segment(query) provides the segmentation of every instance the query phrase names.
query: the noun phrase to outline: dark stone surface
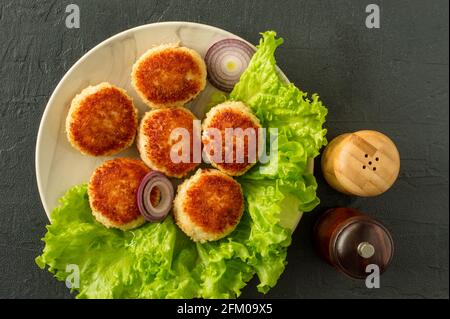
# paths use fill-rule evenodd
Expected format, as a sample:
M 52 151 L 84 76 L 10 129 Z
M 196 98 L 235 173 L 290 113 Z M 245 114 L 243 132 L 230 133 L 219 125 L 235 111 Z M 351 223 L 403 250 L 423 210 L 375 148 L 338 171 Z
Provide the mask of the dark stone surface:
M 351 1 L 185 1 L 54 0 L 50 1 L 0 0 L 0 6 L 0 149 L 0 298 L 71 298 L 66 288 L 34 264 L 34 258 L 41 252 L 47 219 L 41 205 L 35 181 L 34 150 L 38 126 L 48 98 L 63 75 L 84 53 L 106 38 L 131 27 L 161 21 L 184 20 L 214 25 L 231 31 L 255 43 L 261 30 L 274 29 L 287 41 L 278 51 L 279 65 L 291 80 L 308 92 L 318 92 L 329 108 L 328 126 L 330 139 L 341 133 L 363 129 L 375 129 L 386 133 L 396 141 L 402 157 L 402 167 L 399 180 L 387 194 L 372 199 L 350 198 L 337 193 L 328 187 L 316 168 L 322 205 L 305 217 L 295 234 L 289 252 L 289 264 L 278 284 L 265 298 L 449 298 L 449 183 L 448 28 L 448 0 L 418 1 L 355 0 Z M 392 266 L 382 277 L 380 289 L 368 290 L 362 282 L 349 279 L 338 273 L 318 258 L 312 249 L 311 234 L 312 225 L 320 213 L 332 206 L 351 206 L 371 214 L 385 223 L 393 234 L 396 244 L 396 253 Z M 74 2 L 81 7 L 81 30 L 67 30 L 64 24 L 65 6 Z M 382 11 L 381 29 L 368 30 L 365 26 L 365 5 L 378 2 Z M 253 281 L 244 292 L 243 297 L 260 297 Z

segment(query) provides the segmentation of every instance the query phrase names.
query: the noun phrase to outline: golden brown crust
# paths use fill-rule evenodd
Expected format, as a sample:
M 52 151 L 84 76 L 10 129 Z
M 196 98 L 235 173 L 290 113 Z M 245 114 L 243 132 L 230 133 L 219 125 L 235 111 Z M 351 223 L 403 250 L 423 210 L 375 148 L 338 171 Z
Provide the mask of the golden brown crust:
M 197 167 L 200 163 L 194 163 L 193 149 L 193 138 L 194 134 L 193 125 L 193 121 L 197 119 L 191 112 L 184 108 L 168 108 L 164 109 L 160 109 L 149 112 L 145 115 L 140 125 L 138 147 L 143 161 L 151 168 L 162 172 L 171 177 L 176 177 L 180 178 L 186 175 Z M 184 128 L 189 132 L 190 140 L 190 159 L 189 163 L 174 163 L 170 156 L 173 145 L 177 144 L 181 140 L 171 140 L 170 137 L 173 130 L 178 128 Z
M 150 106 L 154 108 L 177 106 L 182 106 L 197 96 L 204 88 L 206 84 L 206 67 L 202 58 L 194 51 L 187 48 L 170 45 L 164 45 L 150 50 L 139 59 L 133 68 L 132 78 L 132 82 L 136 90 L 144 101 Z
M 95 156 L 106 156 L 113 155 L 121 151 L 130 146 L 134 141 L 137 129 L 137 112 L 130 97 L 124 91 L 109 84 L 104 83 L 96 87 L 90 87 L 85 90 L 73 100 L 67 121 L 66 126 L 69 141 L 73 146 L 84 154 Z
M 217 170 L 210 169 L 208 170 L 199 170 L 196 174 L 179 186 L 178 193 L 174 201 L 174 215 L 177 225 L 189 236 L 195 241 L 202 242 L 221 239 L 231 233 L 238 224 L 242 216 L 244 209 L 244 200 L 241 187 L 239 183 L 229 176 Z
M 137 204 L 137 192 L 142 179 L 151 171 L 142 161 L 133 159 L 123 158 L 118 158 L 104 163 L 96 169 L 90 180 L 88 191 L 89 199 L 92 211 L 97 220 L 102 223 L 107 227 L 121 228 L 125 230 L 139 226 L 144 223 L 143 218 L 140 213 Z M 156 205 L 159 200 L 159 191 L 157 190 L 151 194 L 151 202 Z
M 240 176 L 250 169 L 255 163 L 251 163 L 249 156 L 249 149 L 248 144 L 249 140 L 248 136 L 244 136 L 244 159 L 243 163 L 238 163 L 236 155 L 237 145 L 237 137 L 233 138 L 233 157 L 232 162 L 228 163 L 225 162 L 225 149 L 226 143 L 225 134 L 225 130 L 231 128 L 235 129 L 239 128 L 243 130 L 250 129 L 254 131 L 256 145 L 259 145 L 258 129 L 261 128 L 259 121 L 243 103 L 239 102 L 228 102 L 217 106 L 208 114 L 203 127 L 204 131 L 202 141 L 205 146 L 211 142 L 206 131 L 210 128 L 218 129 L 221 133 L 222 139 L 222 163 L 215 163 L 213 159 L 214 150 L 210 150 L 207 154 L 213 166 L 226 173 L 232 176 Z M 254 149 L 257 153 L 258 148 Z
M 211 233 L 222 233 L 227 230 L 235 227 L 240 219 L 243 209 L 243 198 L 240 186 L 237 182 L 230 178 L 226 178 L 223 176 L 205 174 L 198 181 L 187 190 L 187 198 L 185 199 L 183 208 L 186 214 L 188 214 L 192 221 L 199 226 L 205 231 Z

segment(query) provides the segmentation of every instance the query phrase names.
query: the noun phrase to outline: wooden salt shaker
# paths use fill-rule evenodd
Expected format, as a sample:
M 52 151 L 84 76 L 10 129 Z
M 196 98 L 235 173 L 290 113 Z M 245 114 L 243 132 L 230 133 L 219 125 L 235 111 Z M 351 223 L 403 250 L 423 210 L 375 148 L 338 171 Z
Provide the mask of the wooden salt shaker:
M 322 158 L 322 170 L 325 178 L 330 185 L 337 190 L 345 194 L 366 197 L 376 196 L 381 194 L 388 190 L 394 183 L 398 176 L 400 168 L 400 158 L 399 153 L 394 143 L 385 135 L 376 131 L 365 130 L 353 133 L 349 133 L 341 135 L 331 141 L 324 151 Z
M 348 276 L 359 279 L 363 279 L 368 276 L 367 269 L 367 265 L 374 265 L 378 266 L 381 274 L 386 270 L 392 259 L 394 251 L 394 246 L 392 238 L 386 227 L 376 220 L 354 209 L 348 208 L 336 208 L 328 211 L 320 217 L 315 227 L 314 233 L 318 254 L 330 264 Z

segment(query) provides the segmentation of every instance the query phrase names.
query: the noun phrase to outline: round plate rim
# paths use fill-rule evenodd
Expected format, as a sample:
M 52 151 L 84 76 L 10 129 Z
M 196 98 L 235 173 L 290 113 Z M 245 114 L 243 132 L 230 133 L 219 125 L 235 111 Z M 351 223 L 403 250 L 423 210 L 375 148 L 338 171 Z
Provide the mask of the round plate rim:
M 92 48 L 73 64 L 60 80 L 52 93 L 46 105 L 42 116 L 40 122 L 36 140 L 35 155 L 35 168 L 36 180 L 40 199 L 47 216 L 50 221 L 50 214 L 53 208 L 50 208 L 45 198 L 43 189 L 41 172 L 39 168 L 41 165 L 39 156 L 43 143 L 42 136 L 46 120 L 48 118 L 51 106 L 59 93 L 62 85 L 66 80 L 82 62 L 89 58 L 93 53 L 118 39 L 125 36 L 130 33 L 140 31 L 144 29 L 162 26 L 187 26 L 198 27 L 222 33 L 228 33 L 239 39 L 244 41 L 256 49 L 254 45 L 237 35 L 229 31 L 213 26 L 205 24 L 193 22 L 175 21 L 168 21 L 166 22 L 159 22 L 142 25 L 122 31 L 104 40 Z M 278 69 L 281 75 L 285 81 L 290 82 L 281 69 Z M 294 228 L 295 229 L 302 215 L 301 212 L 299 218 Z M 310 161 L 309 169 L 312 171 L 312 166 Z

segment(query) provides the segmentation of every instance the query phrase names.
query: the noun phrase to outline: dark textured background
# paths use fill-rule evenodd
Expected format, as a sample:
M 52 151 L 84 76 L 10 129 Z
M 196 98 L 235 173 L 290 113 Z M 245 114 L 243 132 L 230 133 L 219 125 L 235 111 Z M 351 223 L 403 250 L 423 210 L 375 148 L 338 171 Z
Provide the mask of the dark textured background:
M 330 139 L 341 133 L 363 129 L 381 130 L 394 139 L 401 153 L 402 167 L 399 180 L 388 193 L 374 199 L 350 198 L 339 194 L 328 187 L 317 170 L 322 205 L 305 217 L 295 234 L 289 252 L 289 264 L 278 284 L 266 297 L 309 298 L 448 298 L 449 294 L 449 154 L 448 1 L 390 1 L 384 0 L 356 1 L 244 1 L 144 1 L 93 0 L 49 1 L 0 0 L 0 226 L 0 298 L 71 298 L 68 290 L 48 273 L 39 269 L 33 260 L 41 252 L 47 219 L 40 202 L 35 180 L 34 151 L 39 122 L 49 96 L 66 71 L 86 52 L 104 39 L 131 27 L 161 21 L 184 20 L 214 25 L 230 31 L 256 43 L 260 31 L 274 29 L 287 41 L 278 51 L 278 63 L 290 79 L 306 91 L 319 93 L 329 108 L 328 126 Z M 351 280 L 338 273 L 318 258 L 312 249 L 311 228 L 318 215 L 329 206 L 352 206 L 371 214 L 385 223 L 393 234 L 396 244 L 396 254 L 392 266 L 381 278 L 381 289 L 367 290 L 363 282 Z M 365 6 L 369 3 L 378 3 L 382 11 L 381 30 L 370 30 L 365 27 Z M 81 30 L 68 30 L 65 26 L 65 6 L 74 2 L 81 7 Z M 244 292 L 243 297 L 259 297 L 254 280 Z

